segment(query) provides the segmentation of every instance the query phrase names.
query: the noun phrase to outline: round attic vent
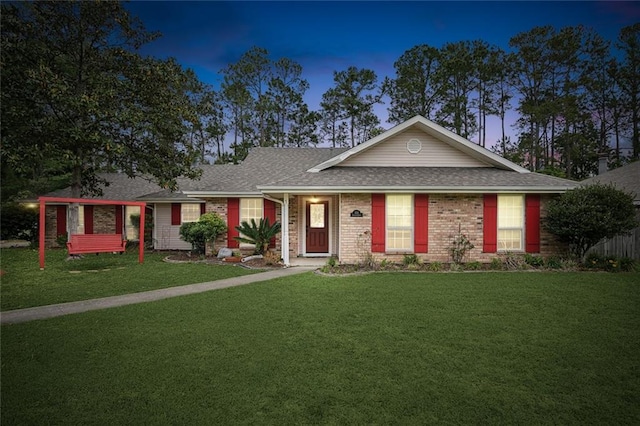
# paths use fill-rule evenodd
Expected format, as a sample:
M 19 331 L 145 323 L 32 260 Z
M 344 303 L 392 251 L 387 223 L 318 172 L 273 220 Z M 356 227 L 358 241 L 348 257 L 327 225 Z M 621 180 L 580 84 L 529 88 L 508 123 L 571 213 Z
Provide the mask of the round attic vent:
M 410 139 L 407 143 L 407 150 L 409 153 L 416 154 L 420 152 L 422 147 L 421 141 L 417 139 Z

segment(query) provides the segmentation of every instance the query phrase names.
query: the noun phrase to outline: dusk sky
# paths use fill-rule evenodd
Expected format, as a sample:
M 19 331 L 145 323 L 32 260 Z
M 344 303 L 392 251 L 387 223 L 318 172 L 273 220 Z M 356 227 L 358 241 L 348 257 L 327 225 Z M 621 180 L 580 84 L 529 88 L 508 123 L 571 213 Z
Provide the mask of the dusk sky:
M 163 36 L 143 48 L 143 52 L 160 58 L 175 57 L 181 64 L 194 70 L 202 81 L 217 89 L 221 80 L 219 71 L 235 61 L 252 46 L 265 47 L 274 61 L 286 56 L 303 66 L 303 77 L 309 81 L 310 89 L 305 98 L 311 110 L 318 110 L 322 94 L 333 85 L 333 72 L 343 70 L 350 66 L 373 69 L 381 82 L 385 76 L 394 77 L 393 63 L 407 50 L 421 43 L 439 47 L 448 42 L 480 39 L 509 51 L 509 38 L 536 26 L 551 25 L 557 28 L 573 25 L 591 27 L 607 40 L 615 41 L 620 28 L 640 21 L 640 2 L 583 1 L 557 2 L 452 1 L 448 2 L 415 1 L 409 2 L 381 2 L 373 1 L 341 2 L 311 1 L 259 2 L 237 1 L 232 2 L 210 1 L 191 2 L 183 1 L 134 1 L 125 6 L 136 16 L 141 18 L 147 29 L 161 32 Z M 384 128 L 389 128 L 386 112 L 387 104 L 376 110 Z

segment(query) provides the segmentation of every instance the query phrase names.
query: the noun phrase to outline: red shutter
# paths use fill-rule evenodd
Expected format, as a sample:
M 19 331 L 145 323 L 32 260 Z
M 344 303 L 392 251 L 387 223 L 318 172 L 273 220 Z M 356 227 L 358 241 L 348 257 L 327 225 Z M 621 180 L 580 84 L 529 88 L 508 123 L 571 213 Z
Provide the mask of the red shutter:
M 428 194 L 414 194 L 414 253 L 428 253 Z
M 172 203 L 171 206 L 171 225 L 181 225 L 181 204 L 179 203 Z
M 94 232 L 94 206 L 92 205 L 85 205 L 84 208 L 84 226 L 85 234 L 93 234 Z
M 372 218 L 371 241 L 371 248 L 372 252 L 385 252 L 385 194 L 371 194 L 372 204 Z
M 123 234 L 123 206 L 119 205 L 115 205 L 115 234 Z
M 56 214 L 56 236 L 61 235 L 67 235 L 67 209 L 65 205 L 55 207 L 57 211 Z
M 227 243 L 228 248 L 239 248 L 239 242 L 233 238 L 239 236 L 239 232 L 234 227 L 239 226 L 240 216 L 240 202 L 239 198 L 227 198 L 227 224 L 228 228 Z
M 201 203 L 200 206 L 200 214 L 202 215 L 206 213 L 206 201 L 205 203 Z
M 483 226 L 483 252 L 488 253 L 495 253 L 497 250 L 497 194 L 485 194 L 484 197 Z
M 267 218 L 272 226 L 276 221 L 276 203 L 270 200 L 264 199 L 263 208 L 263 215 L 266 220 Z M 274 237 L 270 239 L 269 248 L 275 248 L 276 242 L 276 238 Z
M 525 198 L 525 233 L 526 253 L 540 253 L 540 194 L 527 194 Z

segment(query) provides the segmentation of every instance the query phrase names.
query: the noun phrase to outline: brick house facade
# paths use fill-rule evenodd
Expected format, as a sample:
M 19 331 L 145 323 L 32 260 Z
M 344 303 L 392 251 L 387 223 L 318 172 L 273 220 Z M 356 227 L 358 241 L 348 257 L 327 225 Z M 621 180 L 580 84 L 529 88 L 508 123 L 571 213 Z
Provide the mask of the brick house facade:
M 286 265 L 295 257 L 337 257 L 342 263 L 353 263 L 370 254 L 377 258 L 401 261 L 405 254 L 415 254 L 425 261 L 449 262 L 452 239 L 460 233 L 466 235 L 474 247 L 468 254 L 467 261 L 490 262 L 493 258 L 511 253 L 533 253 L 545 256 L 560 254 L 565 250 L 541 225 L 549 199 L 577 186 L 576 182 L 531 172 L 421 117 L 417 116 L 352 149 L 318 148 L 254 148 L 240 165 L 204 165 L 202 178 L 198 181 L 178 180 L 179 191 L 173 192 L 159 188 L 139 187 L 138 180 L 118 181 L 119 176 L 106 176 L 115 181 L 104 191 L 116 191 L 124 186 L 135 193 L 128 195 L 131 200 L 145 201 L 153 211 L 154 249 L 189 249 L 177 234 L 183 220 L 198 220 L 194 213 L 215 212 L 228 224 L 229 231 L 218 238 L 214 246 L 243 250 L 234 237 L 238 235 L 235 226 L 245 219 L 266 217 L 281 222 L 282 231 L 271 245 L 271 250 L 279 251 Z M 93 230 L 113 232 L 119 214 L 112 208 L 97 207 L 93 209 Z M 47 242 L 53 242 L 61 225 L 56 216 L 60 206 L 48 206 L 47 211 Z M 124 199 L 121 194 L 113 194 L 111 199 Z

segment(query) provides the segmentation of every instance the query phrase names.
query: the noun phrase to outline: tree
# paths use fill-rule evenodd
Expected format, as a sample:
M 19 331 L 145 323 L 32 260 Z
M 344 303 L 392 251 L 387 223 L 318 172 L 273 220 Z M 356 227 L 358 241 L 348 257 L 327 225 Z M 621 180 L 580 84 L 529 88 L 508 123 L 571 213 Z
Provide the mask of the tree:
M 242 235 L 233 238 L 242 243 L 252 244 L 255 246 L 254 250 L 254 254 L 264 254 L 268 248 L 270 240 L 280 232 L 282 226 L 277 222 L 270 224 L 269 218 L 261 218 L 257 224 L 255 219 L 251 219 L 251 223 L 243 221 L 240 226 L 236 226 L 235 229 Z
M 137 51 L 143 44 L 156 38 L 157 34 L 146 31 L 141 22 L 130 15 L 119 2 L 27 2 L 2 4 L 2 39 L 1 60 L 3 67 L 1 104 L 2 148 L 3 164 L 19 169 L 32 162 L 41 163 L 44 158 L 57 158 L 60 166 L 70 171 L 72 197 L 100 193 L 98 172 L 107 168 L 119 170 L 130 176 L 142 175 L 151 176 L 163 187 L 175 189 L 177 176 L 196 178 L 200 172 L 193 166 L 199 151 L 187 137 L 191 126 L 198 118 L 197 104 L 193 97 L 203 89 L 192 71 L 184 71 L 174 59 L 162 60 L 140 56 Z M 77 226 L 77 209 L 72 206 L 69 226 L 73 233 Z
M 616 188 L 612 185 L 592 184 L 571 190 L 550 202 L 547 208 L 547 216 L 543 220 L 544 227 L 550 232 L 558 236 L 561 241 L 568 243 L 571 253 L 578 259 L 582 259 L 585 253 L 603 238 L 610 238 L 625 233 L 638 226 L 632 195 Z
M 187 222 L 182 224 L 179 231 L 181 239 L 192 244 L 193 250 L 200 254 L 205 254 L 207 244 L 211 244 L 211 249 L 213 250 L 213 245 L 218 236 L 224 234 L 227 230 L 226 222 L 216 213 L 204 213 L 197 222 Z
M 440 86 L 442 101 L 441 107 L 436 116 L 436 122 L 446 128 L 465 138 L 469 138 L 477 132 L 477 123 L 471 109 L 470 95 L 476 88 L 476 82 L 474 78 L 476 66 L 474 63 L 473 46 L 470 42 L 446 43 L 440 50 L 440 65 L 435 78 Z
M 373 106 L 380 102 L 382 94 L 377 84 L 377 77 L 374 71 L 367 69 L 361 69 L 351 66 L 346 71 L 334 72 L 334 79 L 335 87 L 328 90 L 325 94 L 330 93 L 322 98 L 335 103 L 339 117 L 347 123 L 351 147 L 355 147 L 356 145 L 369 139 L 371 131 L 379 124 L 379 120 L 373 112 Z
M 397 78 L 385 80 L 384 85 L 390 98 L 389 117 L 388 122 L 398 125 L 416 115 L 420 115 L 431 120 L 437 109 L 441 96 L 441 87 L 434 79 L 439 66 L 440 53 L 437 48 L 427 45 L 418 45 L 404 52 L 394 64 Z
M 627 101 L 630 132 L 633 151 L 632 156 L 636 159 L 640 158 L 640 23 L 637 23 L 621 29 L 617 44 L 618 48 L 622 50 L 624 56 L 619 70 L 620 82 Z

